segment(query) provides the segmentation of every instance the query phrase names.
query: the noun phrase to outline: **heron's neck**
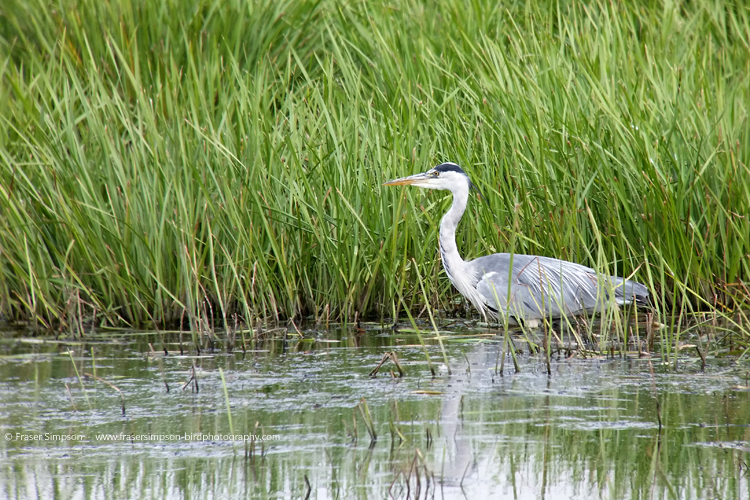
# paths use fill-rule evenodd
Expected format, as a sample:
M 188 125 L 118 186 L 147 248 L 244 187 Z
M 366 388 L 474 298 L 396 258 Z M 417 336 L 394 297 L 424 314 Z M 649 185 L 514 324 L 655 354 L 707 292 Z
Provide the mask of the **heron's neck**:
M 450 279 L 455 282 L 453 276 L 458 272 L 462 272 L 464 262 L 459 253 L 457 248 L 455 236 L 457 226 L 461 219 L 466 209 L 468 198 L 468 188 L 453 192 L 453 200 L 450 209 L 446 212 L 441 221 L 439 239 L 441 254 L 444 266 Z

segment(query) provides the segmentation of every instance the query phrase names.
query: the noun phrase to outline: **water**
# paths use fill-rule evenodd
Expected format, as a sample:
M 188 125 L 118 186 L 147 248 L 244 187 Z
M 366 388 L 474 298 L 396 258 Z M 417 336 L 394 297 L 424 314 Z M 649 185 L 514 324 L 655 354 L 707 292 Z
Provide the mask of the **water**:
M 203 351 L 200 356 L 180 356 L 177 335 L 103 333 L 72 344 L 19 338 L 8 332 L 0 346 L 0 444 L 0 498 L 292 498 L 317 498 L 412 498 L 617 499 L 628 498 L 731 499 L 750 496 L 750 400 L 746 366 L 738 366 L 734 359 L 708 359 L 705 372 L 698 361 L 687 357 L 665 367 L 658 358 L 553 357 L 550 376 L 543 356 L 520 355 L 520 373 L 514 373 L 508 357 L 501 375 L 498 370 L 502 344 L 492 337 L 454 337 L 445 345 L 453 375 L 448 375 L 439 347 L 428 339 L 427 349 L 437 374 L 432 378 L 423 349 L 411 334 L 345 329 L 308 333 L 315 339 L 259 342 L 247 354 Z M 391 377 L 389 362 L 374 379 L 368 375 L 386 352 L 395 352 L 408 374 L 402 379 Z M 234 435 L 268 435 L 264 443 L 232 440 L 220 367 L 224 373 Z M 362 413 L 370 413 L 378 440 L 370 440 Z M 93 374 L 92 347 L 97 375 L 121 391 L 84 374 Z M 199 387 L 187 382 L 195 369 Z M 657 400 L 663 427 L 658 429 Z M 83 391 L 73 361 L 83 379 Z

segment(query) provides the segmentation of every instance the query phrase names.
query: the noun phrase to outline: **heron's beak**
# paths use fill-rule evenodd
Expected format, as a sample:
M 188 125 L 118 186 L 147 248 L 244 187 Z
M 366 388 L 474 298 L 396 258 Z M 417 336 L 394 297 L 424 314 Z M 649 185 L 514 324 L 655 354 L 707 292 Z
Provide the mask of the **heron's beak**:
M 383 185 L 387 186 L 404 185 L 409 185 L 418 183 L 421 181 L 425 181 L 429 178 L 426 173 L 420 173 L 414 175 L 400 178 L 385 182 Z

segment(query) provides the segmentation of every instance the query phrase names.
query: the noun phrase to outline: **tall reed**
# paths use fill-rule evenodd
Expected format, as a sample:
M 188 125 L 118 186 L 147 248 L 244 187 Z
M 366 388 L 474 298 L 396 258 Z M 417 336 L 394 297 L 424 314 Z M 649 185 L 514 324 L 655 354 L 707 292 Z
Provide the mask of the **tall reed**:
M 451 308 L 455 292 L 442 274 L 437 249 L 437 225 L 449 201 L 441 194 L 381 188 L 382 181 L 426 169 L 443 160 L 459 161 L 486 196 L 487 206 L 474 201 L 459 231 L 459 245 L 466 259 L 505 249 L 512 240 L 516 251 L 573 260 L 648 283 L 662 315 L 711 310 L 730 316 L 750 302 L 750 125 L 750 11 L 731 2 L 700 0 L 685 5 L 629 2 L 524 2 L 502 6 L 495 2 L 340 1 L 298 2 L 192 0 L 181 1 L 7 0 L 0 9 L 0 314 L 56 328 L 83 314 L 121 325 L 166 324 L 186 318 L 194 330 L 214 327 L 235 312 L 247 321 L 305 316 L 381 317 L 400 312 L 402 296 L 408 307 L 421 308 L 424 300 L 417 276 L 424 276 L 424 294 L 437 309 Z

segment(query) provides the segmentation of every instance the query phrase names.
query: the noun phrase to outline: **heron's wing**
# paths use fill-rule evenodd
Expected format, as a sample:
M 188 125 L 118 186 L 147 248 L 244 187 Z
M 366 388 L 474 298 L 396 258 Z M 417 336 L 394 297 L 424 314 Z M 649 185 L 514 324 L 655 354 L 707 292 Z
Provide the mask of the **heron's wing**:
M 497 254 L 474 260 L 472 264 L 481 270 L 481 276 L 475 287 L 489 308 L 505 312 L 513 316 L 529 319 L 545 317 L 549 315 L 555 317 L 577 313 L 595 308 L 602 300 L 598 293 L 599 285 L 597 275 L 594 270 L 578 264 L 545 257 L 521 255 L 514 255 L 512 273 L 510 269 L 510 256 L 506 254 Z

